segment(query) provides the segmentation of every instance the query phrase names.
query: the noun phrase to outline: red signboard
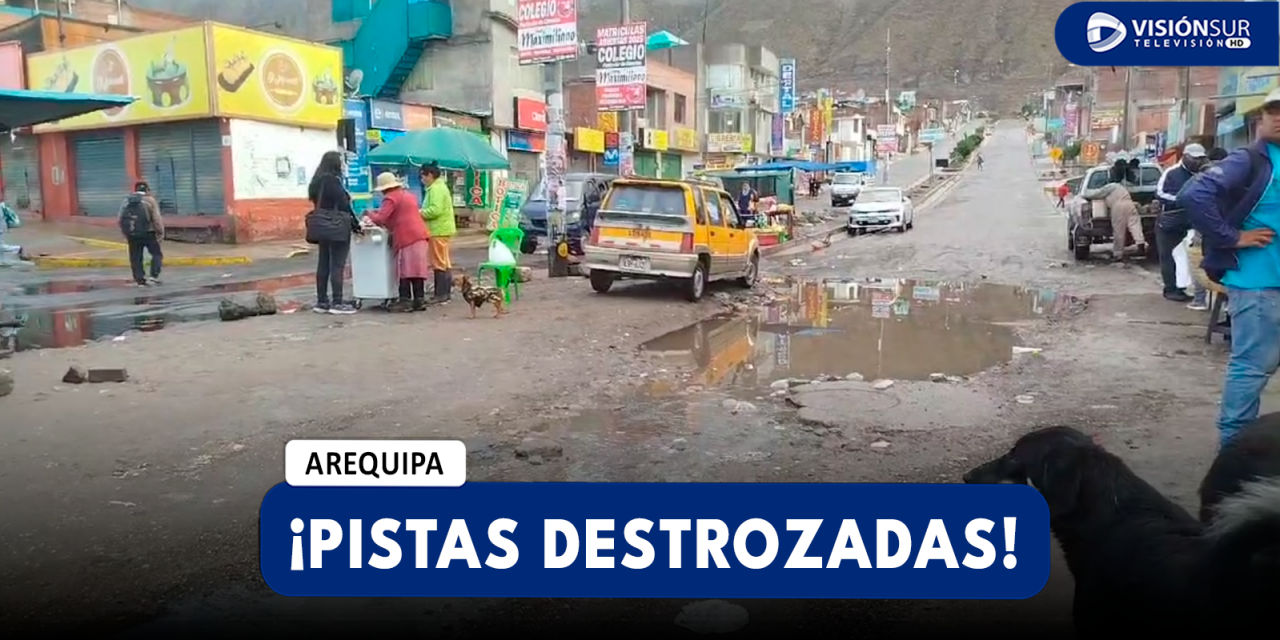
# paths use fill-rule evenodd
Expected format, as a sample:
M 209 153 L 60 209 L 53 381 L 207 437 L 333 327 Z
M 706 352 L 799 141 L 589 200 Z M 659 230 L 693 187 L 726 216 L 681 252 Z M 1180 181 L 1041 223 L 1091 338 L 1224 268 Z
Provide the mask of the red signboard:
M 7 89 L 25 89 L 24 59 L 21 44 L 17 42 L 5 42 L 0 44 L 0 88 Z
M 522 98 L 514 98 L 515 110 L 515 127 L 522 130 L 540 132 L 545 132 L 547 128 L 546 105 L 540 101 Z

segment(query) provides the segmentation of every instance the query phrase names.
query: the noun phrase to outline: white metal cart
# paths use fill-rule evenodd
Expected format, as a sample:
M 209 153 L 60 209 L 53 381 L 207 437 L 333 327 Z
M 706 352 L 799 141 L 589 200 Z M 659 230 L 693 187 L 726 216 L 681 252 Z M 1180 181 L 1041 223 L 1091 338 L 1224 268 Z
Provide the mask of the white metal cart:
M 352 297 L 356 307 L 361 308 L 365 300 L 376 301 L 380 307 L 386 308 L 399 297 L 399 284 L 396 254 L 392 247 L 391 236 L 387 228 L 375 227 L 364 227 L 364 233 L 354 235 L 351 243 L 350 261 L 352 273 Z

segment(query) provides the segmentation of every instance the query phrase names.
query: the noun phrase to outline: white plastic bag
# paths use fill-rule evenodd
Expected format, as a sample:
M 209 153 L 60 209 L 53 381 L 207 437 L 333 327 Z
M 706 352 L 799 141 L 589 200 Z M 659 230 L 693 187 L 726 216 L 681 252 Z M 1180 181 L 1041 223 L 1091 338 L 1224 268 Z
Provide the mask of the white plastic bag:
M 1193 279 L 1187 251 L 1192 237 L 1192 233 L 1188 233 L 1181 243 L 1173 249 L 1172 253 L 1175 264 L 1176 274 L 1176 286 L 1182 290 L 1192 285 Z
M 500 241 L 493 238 L 490 242 L 488 252 L 488 263 L 500 265 L 517 265 L 516 258 L 508 247 Z

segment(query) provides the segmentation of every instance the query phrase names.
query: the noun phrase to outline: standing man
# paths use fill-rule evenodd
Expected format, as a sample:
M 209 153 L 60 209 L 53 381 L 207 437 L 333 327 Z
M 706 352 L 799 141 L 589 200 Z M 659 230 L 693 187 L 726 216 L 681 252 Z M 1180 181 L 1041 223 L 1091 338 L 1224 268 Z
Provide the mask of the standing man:
M 1220 445 L 1228 442 L 1241 428 L 1255 420 L 1260 412 L 1260 395 L 1280 363 L 1280 243 L 1273 242 L 1280 225 L 1280 88 L 1266 95 L 1257 129 L 1258 140 L 1250 146 L 1238 149 L 1193 180 L 1178 196 L 1178 203 L 1188 210 L 1191 224 L 1201 234 L 1204 257 L 1202 265 L 1208 277 L 1226 287 L 1231 316 L 1231 355 L 1227 366 L 1218 422 Z
M 1208 292 L 1199 277 L 1193 277 L 1193 301 L 1187 305 L 1188 309 L 1196 311 L 1206 311 L 1210 309 L 1208 302 Z M 1200 175 L 1211 166 L 1220 162 L 1228 156 L 1228 152 L 1223 147 L 1216 147 L 1209 151 L 1207 162 Z M 1201 247 L 1202 241 L 1199 232 L 1193 230 L 1191 241 L 1187 247 Z M 1201 268 L 1197 263 L 1191 266 L 1193 273 Z M 1188 188 L 1184 185 L 1183 189 Z
M 1193 298 L 1177 285 L 1176 266 L 1173 255 L 1174 249 L 1182 244 L 1191 228 L 1189 216 L 1177 203 L 1177 194 L 1206 164 L 1206 152 L 1201 144 L 1186 144 L 1180 162 L 1164 171 L 1157 184 L 1156 194 L 1161 206 L 1161 212 L 1157 218 L 1156 237 L 1163 288 L 1163 297 L 1167 300 L 1183 303 L 1191 302 Z
M 432 163 L 421 168 L 420 173 L 423 183 L 427 185 L 425 204 L 421 213 L 429 228 L 429 244 L 434 281 L 434 295 L 429 304 L 438 304 L 447 302 L 451 299 L 452 281 L 450 246 L 451 239 L 456 235 L 456 223 L 452 196 L 446 182 L 441 176 L 441 171 L 438 164 Z
M 118 214 L 118 222 L 128 245 L 129 259 L 133 278 L 137 286 L 158 285 L 163 256 L 160 244 L 164 236 L 164 228 L 157 200 L 150 193 L 149 185 L 145 182 L 140 181 L 135 184 L 134 191 L 127 197 Z M 144 270 L 143 259 L 144 250 L 150 255 L 151 261 L 149 278 Z

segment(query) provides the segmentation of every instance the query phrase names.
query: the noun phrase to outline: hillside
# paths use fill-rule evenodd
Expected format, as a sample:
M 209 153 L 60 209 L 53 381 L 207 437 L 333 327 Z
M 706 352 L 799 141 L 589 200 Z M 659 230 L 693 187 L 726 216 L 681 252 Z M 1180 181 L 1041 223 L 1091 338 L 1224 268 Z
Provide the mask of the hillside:
M 796 57 L 802 88 L 862 88 L 875 95 L 884 92 L 886 33 L 891 34 L 890 81 L 893 91 L 917 89 L 926 97 L 982 98 L 985 103 L 1016 108 L 1029 93 L 1043 88 L 1067 67 L 1052 40 L 1057 16 L 1074 0 L 808 0 L 789 4 L 757 0 L 648 0 L 632 3 L 634 19 L 649 19 L 655 28 L 666 28 L 695 43 L 702 38 L 704 10 L 707 41 L 763 43 L 782 57 Z M 618 0 L 582 0 L 585 27 L 617 20 Z

